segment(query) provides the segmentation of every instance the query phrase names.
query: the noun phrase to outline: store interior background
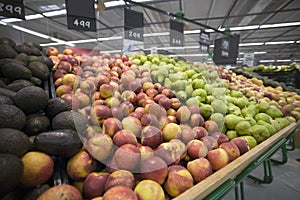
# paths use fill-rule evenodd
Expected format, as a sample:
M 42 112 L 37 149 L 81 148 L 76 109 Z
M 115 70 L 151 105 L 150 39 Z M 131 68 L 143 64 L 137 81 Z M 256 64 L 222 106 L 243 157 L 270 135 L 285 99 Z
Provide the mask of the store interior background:
M 300 59 L 300 53 L 299 49 L 300 41 L 300 0 L 294 0 L 183 0 L 136 0 L 136 1 L 174 14 L 181 10 L 184 14 L 184 17 L 207 26 L 223 31 L 229 28 L 232 34 L 240 34 L 239 54 L 237 60 L 238 65 L 242 65 L 244 53 L 255 53 L 255 64 L 261 63 L 267 65 L 271 64 L 278 65 L 289 64 L 294 61 L 299 63 Z M 77 47 L 100 50 L 101 52 L 116 53 L 121 53 L 120 47 L 123 42 L 119 39 L 113 38 L 123 32 L 124 28 L 123 16 L 125 4 L 124 0 L 102 0 L 107 8 L 100 12 L 96 12 L 97 22 L 97 32 L 85 32 L 70 30 L 67 29 L 67 20 L 64 0 L 24 0 L 26 20 L 0 17 L 0 26 L 1 36 L 11 37 L 18 43 L 25 41 L 31 41 L 39 43 L 44 47 L 53 45 L 60 49 L 71 45 Z M 185 39 L 185 47 L 175 49 L 170 47 L 168 37 L 164 33 L 169 29 L 169 20 L 173 17 L 133 4 L 129 4 L 128 8 L 144 13 L 144 26 L 145 40 L 144 47 L 148 49 L 155 47 L 166 50 L 173 55 L 180 55 L 188 60 L 212 62 L 208 54 L 199 50 L 199 32 L 201 28 L 209 32 L 211 41 L 210 52 L 213 52 L 213 41 L 218 38 L 222 38 L 222 34 L 205 27 L 200 26 L 191 22 L 187 22 L 188 29 L 184 31 Z M 52 38 L 41 37 L 37 33 L 41 33 Z M 151 36 L 151 33 L 156 33 L 156 36 Z M 33 30 L 35 33 L 27 33 Z

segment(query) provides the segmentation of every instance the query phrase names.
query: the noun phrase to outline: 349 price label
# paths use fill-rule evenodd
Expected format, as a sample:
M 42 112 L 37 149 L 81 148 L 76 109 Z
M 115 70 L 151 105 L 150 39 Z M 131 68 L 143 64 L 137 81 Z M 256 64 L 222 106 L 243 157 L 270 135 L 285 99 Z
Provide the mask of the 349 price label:
M 138 41 L 142 41 L 144 40 L 143 36 L 143 32 L 136 29 L 137 30 L 133 29 L 131 30 L 127 30 L 125 33 L 125 39 L 135 40 Z
M 0 16 L 11 17 L 16 18 L 25 19 L 25 11 L 23 1 L 15 1 L 1 0 L 0 5 Z
M 96 21 L 97 20 L 88 18 L 73 16 L 68 16 L 68 27 L 69 29 L 85 31 L 96 31 Z

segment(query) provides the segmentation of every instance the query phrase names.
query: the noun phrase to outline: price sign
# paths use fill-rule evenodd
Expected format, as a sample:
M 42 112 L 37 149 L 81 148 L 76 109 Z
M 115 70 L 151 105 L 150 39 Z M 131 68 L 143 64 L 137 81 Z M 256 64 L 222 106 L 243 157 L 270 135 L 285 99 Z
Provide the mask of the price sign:
M 8 17 L 10 18 L 14 18 L 25 19 L 25 10 L 23 2 L 23 0 L 0 0 L 0 16 Z
M 96 31 L 96 21 L 90 18 L 75 16 L 68 16 L 67 19 L 68 27 L 69 29 L 85 31 Z
M 243 64 L 249 66 L 250 67 L 254 66 L 254 53 L 245 53 L 244 56 Z
M 69 29 L 85 31 L 91 31 L 95 32 L 96 30 L 96 21 L 95 12 L 94 1 L 92 0 L 66 0 L 67 18 L 68 27 Z
M 138 41 L 144 41 L 143 35 L 144 33 L 143 26 L 144 28 L 144 22 L 143 13 L 132 10 L 126 9 L 125 7 L 124 14 L 124 21 L 125 35 L 125 39 L 133 40 Z
M 183 23 L 172 20 L 170 20 L 170 46 L 184 46 L 184 38 L 183 31 L 184 25 Z
M 225 38 L 216 39 L 214 43 L 215 47 L 214 48 L 214 53 L 213 57 L 214 63 L 218 65 L 221 64 L 236 64 L 236 60 L 238 53 L 239 41 L 240 37 L 239 35 L 235 35 L 233 36 L 229 36 Z
M 203 30 L 200 31 L 199 41 L 200 47 L 200 51 L 204 52 L 208 52 L 210 43 L 210 34 L 206 32 Z

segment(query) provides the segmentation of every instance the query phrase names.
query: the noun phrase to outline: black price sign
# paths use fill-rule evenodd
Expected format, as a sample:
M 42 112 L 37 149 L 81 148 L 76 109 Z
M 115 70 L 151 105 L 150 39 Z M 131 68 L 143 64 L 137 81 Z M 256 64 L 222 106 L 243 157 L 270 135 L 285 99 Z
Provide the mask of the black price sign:
M 125 7 L 124 14 L 124 21 L 125 35 L 125 39 L 133 40 L 138 41 L 144 41 L 144 37 L 143 36 L 144 32 L 143 28 L 144 26 L 144 22 L 143 13 L 132 10 L 126 9 Z
M 173 20 L 170 20 L 170 46 L 184 46 L 184 39 L 183 30 L 184 24 Z
M 10 18 L 14 18 L 25 19 L 25 10 L 23 2 L 23 0 L 0 0 L 0 16 L 8 17 Z
M 85 31 L 91 31 L 95 32 L 96 30 L 96 21 L 95 12 L 94 1 L 92 0 L 66 0 L 67 18 L 68 27 L 69 29 Z
M 208 52 L 210 43 L 210 34 L 206 32 L 203 30 L 201 30 L 200 33 L 199 41 L 200 47 L 200 51 L 207 52 Z

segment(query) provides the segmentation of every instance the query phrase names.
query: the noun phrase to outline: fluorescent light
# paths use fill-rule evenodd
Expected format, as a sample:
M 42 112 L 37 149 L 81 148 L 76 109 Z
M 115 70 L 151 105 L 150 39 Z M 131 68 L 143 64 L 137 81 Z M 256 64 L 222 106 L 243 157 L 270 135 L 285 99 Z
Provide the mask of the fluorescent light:
M 0 24 L 2 25 L 6 25 L 8 24 L 2 21 L 0 21 Z
M 268 53 L 264 51 L 262 52 L 254 52 L 254 54 L 264 54 Z
M 214 48 L 214 45 L 209 45 L 209 47 Z
M 281 60 L 276 60 L 276 62 L 290 62 L 292 60 L 290 59 L 285 59 Z
M 184 49 L 183 45 L 182 47 L 159 47 L 156 49 L 161 50 L 173 50 L 171 49 L 177 50 Z
M 47 17 L 57 16 L 61 15 L 65 15 L 67 13 L 66 9 L 63 9 L 61 10 L 52 11 L 48 12 L 44 12 L 43 15 Z
M 103 3 L 105 4 L 105 7 L 113 7 L 118 6 L 125 5 L 125 2 L 120 0 L 121 1 L 112 1 Z
M 63 45 L 67 45 L 63 42 L 64 43 L 60 42 L 62 43 L 56 42 L 51 42 L 53 43 L 48 43 L 40 44 L 40 46 L 54 46 Z
M 230 30 L 233 31 L 249 30 L 251 30 L 259 28 L 259 25 L 251 25 L 253 26 L 248 26 L 234 27 L 230 27 Z
M 296 41 L 279 41 L 275 42 L 265 42 L 265 45 L 271 45 L 284 44 L 291 44 L 295 42 Z
M 300 43 L 300 39 L 299 41 L 296 41 L 296 43 Z
M 111 37 L 106 37 L 96 39 L 99 41 L 107 41 L 114 40 L 118 40 L 124 38 L 121 36 L 115 36 Z
M 269 24 L 261 25 L 260 27 L 261 29 L 268 28 L 275 28 L 282 27 L 295 26 L 299 26 L 300 24 L 300 22 L 291 22 L 287 23 L 283 23 L 273 24 Z
M 34 15 L 29 15 L 25 16 L 25 19 L 28 20 L 36 19 L 43 18 L 43 15 L 39 14 L 32 14 Z
M 242 43 L 238 45 L 240 46 L 259 46 L 265 44 L 263 42 L 259 42 L 257 43 Z
M 215 31 L 212 29 L 205 29 L 205 32 L 211 33 Z
M 165 36 L 169 35 L 169 32 L 162 32 L 158 33 L 149 33 L 142 35 L 145 37 L 161 36 Z
M 183 34 L 196 34 L 202 32 L 199 30 L 188 30 L 183 32 L 185 33 Z
M 68 45 L 74 47 L 75 45 L 73 43 L 59 39 L 58 38 L 50 37 L 51 40 L 58 43 Z
M 14 22 L 18 22 L 23 20 L 22 19 L 14 18 L 7 18 L 0 21 L 8 23 Z
M 109 53 L 107 54 L 112 53 L 120 53 L 123 51 L 119 50 L 109 50 L 107 51 L 100 51 L 100 53 Z
M 260 62 L 274 62 L 276 60 L 260 60 Z
M 45 39 L 49 39 L 50 37 L 47 35 L 34 31 L 15 25 L 12 25 L 12 28 L 19 30 L 23 32 L 25 32 L 32 35 L 40 37 Z
M 99 40 L 95 39 L 84 39 L 82 40 L 68 41 L 69 42 L 74 44 L 79 43 L 83 43 L 96 42 Z

